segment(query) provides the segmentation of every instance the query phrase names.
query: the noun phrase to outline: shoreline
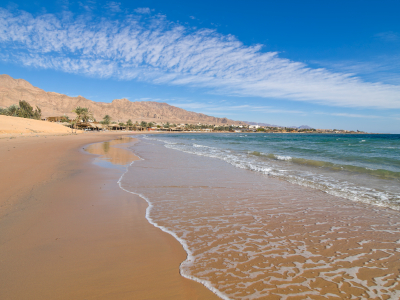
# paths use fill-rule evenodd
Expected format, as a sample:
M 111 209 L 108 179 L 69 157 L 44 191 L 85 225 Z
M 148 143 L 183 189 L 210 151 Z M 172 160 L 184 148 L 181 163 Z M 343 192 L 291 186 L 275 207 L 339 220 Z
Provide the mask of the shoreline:
M 334 296 L 398 296 L 394 279 L 399 272 L 393 264 L 398 256 L 396 237 L 398 220 L 398 214 L 388 209 L 373 208 L 306 187 L 299 186 L 274 178 L 265 179 L 262 174 L 240 169 L 217 159 L 185 153 L 164 147 L 162 143 L 156 142 L 136 144 L 132 151 L 143 157 L 120 183 L 132 193 L 144 195 L 152 203 L 151 219 L 187 246 L 189 258 L 181 265 L 181 271 L 209 283 L 227 299 L 232 295 L 234 299 L 239 296 L 282 297 L 298 297 L 307 295 Z M 385 278 L 384 282 L 373 281 L 378 273 Z M 148 184 L 148 178 L 154 178 L 152 185 Z
M 297 139 L 286 139 L 284 135 L 260 135 L 242 134 L 235 136 L 226 135 L 220 139 L 217 134 L 209 137 L 194 134 L 187 136 L 177 135 L 153 137 L 149 136 L 149 140 L 167 141 L 165 147 L 196 155 L 217 158 L 239 168 L 250 170 L 297 185 L 308 187 L 322 191 L 328 194 L 356 202 L 382 207 L 398 211 L 400 209 L 397 201 L 400 191 L 397 184 L 400 176 L 395 160 L 390 170 L 390 164 L 384 161 L 381 169 L 376 161 L 367 161 L 361 147 L 357 151 L 361 151 L 359 157 L 355 158 L 356 154 L 351 157 L 355 163 L 346 161 L 346 157 L 330 153 L 328 147 L 315 150 L 322 136 L 297 136 Z M 342 142 L 339 153 L 347 147 L 355 147 L 373 144 L 376 148 L 380 141 L 372 136 L 358 137 L 350 137 L 342 136 L 336 140 Z M 307 150 L 298 152 L 280 148 L 288 140 L 295 143 L 306 140 L 310 143 Z M 258 144 L 253 147 L 249 146 L 257 142 L 261 143 L 265 140 L 271 142 L 270 146 Z M 332 135 L 324 141 L 335 141 L 336 137 Z M 218 138 L 220 142 L 219 146 L 214 146 L 211 141 L 215 142 Z M 317 151 L 311 155 L 311 151 Z M 388 159 L 384 155 L 382 159 Z
M 316 294 L 321 287 L 326 292 L 341 295 L 332 276 L 343 269 L 359 286 L 350 285 L 361 295 L 374 295 L 371 285 L 365 286 L 351 270 L 355 268 L 370 282 L 374 283 L 375 262 L 389 264 L 387 284 L 375 288 L 387 287 L 396 273 L 394 262 L 398 256 L 393 235 L 399 230 L 393 226 L 398 220 L 397 215 L 384 209 L 373 209 L 310 189 L 272 178 L 265 181 L 263 175 L 239 169 L 225 162 L 187 153 L 183 154 L 158 144 L 136 143 L 134 133 L 113 132 L 0 140 L 1 163 L 8 176 L 0 182 L 0 190 L 5 196 L 0 202 L 0 280 L 6 288 L 0 289 L 0 298 L 21 299 L 33 297 L 37 299 L 217 299 L 227 299 L 233 292 L 244 296 L 260 283 L 261 278 L 271 282 L 258 295 L 267 296 L 269 292 L 294 296 L 293 291 L 300 288 Z M 243 286 L 227 286 L 230 273 L 239 275 L 249 288 L 247 292 Z M 323 261 L 326 269 L 322 279 L 312 273 Z M 290 273 L 280 274 L 280 266 L 290 269 Z M 339 278 L 343 284 L 351 284 L 347 277 Z M 387 224 L 379 219 L 383 216 L 389 220 Z M 284 288 L 289 281 L 294 289 Z M 249 249 L 246 255 L 237 249 Z M 295 280 L 308 278 L 303 284 Z M 391 290 L 392 296 L 398 295 L 397 290 Z M 378 295 L 388 295 L 383 289 Z M 264 273 L 257 272 L 258 268 L 264 268 Z M 375 231 L 379 231 L 379 237 L 373 236 Z M 279 282 L 280 275 L 288 275 Z M 350 295 L 355 291 L 345 288 Z M 229 179 L 220 183 L 220 177 Z M 375 249 L 374 254 L 367 249 Z
M 151 210 L 154 206 L 148 198 L 141 194 L 130 191 L 122 187 L 121 181 L 123 177 L 128 171 L 127 169 L 121 176 L 118 181 L 118 184 L 121 189 L 126 192 L 137 196 L 143 199 L 148 205 L 145 216 L 148 222 L 155 227 L 172 236 L 174 239 L 180 243 L 186 253 L 186 259 L 180 263 L 179 268 L 179 272 L 181 276 L 187 279 L 201 284 L 208 289 L 217 296 L 218 299 L 230 300 L 230 298 L 226 295 L 217 289 L 213 286 L 212 286 L 210 282 L 196 277 L 186 273 L 181 269 L 185 264 L 193 262 L 193 254 L 186 242 L 186 241 L 181 238 L 174 232 L 167 229 L 166 227 L 158 225 L 158 223 L 153 220 L 150 215 Z M 135 161 L 128 165 L 131 166 Z M 144 160 L 143 159 L 138 156 L 140 160 Z
M 118 136 L 133 134 L 114 133 L 86 134 L 63 136 L 45 136 L 33 138 L 0 139 L 0 153 L 4 170 L 9 170 L 7 178 L 0 183 L 0 189 L 4 197 L 0 204 L 0 262 L 1 298 L 10 299 L 34 298 L 39 299 L 133 299 L 215 299 L 219 298 L 199 283 L 183 278 L 179 273 L 179 264 L 185 260 L 186 254 L 179 242 L 149 223 L 145 217 L 147 203 L 140 198 L 121 190 L 116 183 L 121 174 L 119 169 L 107 169 L 93 164 L 93 156 L 82 153 L 81 149 L 90 144 L 108 141 Z

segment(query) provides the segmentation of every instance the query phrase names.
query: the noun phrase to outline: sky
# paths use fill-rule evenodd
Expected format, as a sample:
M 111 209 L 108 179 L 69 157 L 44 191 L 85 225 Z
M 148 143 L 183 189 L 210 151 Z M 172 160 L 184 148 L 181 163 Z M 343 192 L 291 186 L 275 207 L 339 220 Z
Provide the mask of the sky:
M 110 102 L 115 99 L 126 98 L 132 101 L 151 101 L 164 102 L 188 110 L 236 120 L 258 122 L 287 126 L 309 125 L 314 128 L 349 129 L 378 133 L 400 133 L 400 9 L 400 1 L 337 0 L 333 1 L 288 1 L 284 0 L 222 1 L 215 0 L 189 1 L 174 0 L 102 1 L 35 0 L 31 1 L 3 1 L 0 5 L 0 73 L 23 79 L 42 89 L 74 96 L 80 95 L 93 101 Z

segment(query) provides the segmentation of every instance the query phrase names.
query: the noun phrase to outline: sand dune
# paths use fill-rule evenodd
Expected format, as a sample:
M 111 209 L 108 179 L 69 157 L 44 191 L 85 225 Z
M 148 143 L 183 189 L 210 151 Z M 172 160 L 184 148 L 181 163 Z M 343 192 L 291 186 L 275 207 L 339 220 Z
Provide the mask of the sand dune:
M 71 134 L 71 129 L 62 125 L 45 121 L 37 120 L 6 116 L 0 115 L 0 136 L 21 135 L 27 135 L 50 134 Z

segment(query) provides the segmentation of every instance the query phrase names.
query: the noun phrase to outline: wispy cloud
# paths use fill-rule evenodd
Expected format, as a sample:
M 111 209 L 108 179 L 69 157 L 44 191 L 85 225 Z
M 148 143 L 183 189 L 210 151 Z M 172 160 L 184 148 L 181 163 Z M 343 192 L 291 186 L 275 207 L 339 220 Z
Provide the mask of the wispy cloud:
M 147 7 L 142 7 L 144 8 L 138 8 L 134 10 L 136 13 L 141 14 L 149 14 L 151 13 L 151 9 Z
M 219 101 L 222 103 L 208 103 L 204 101 L 199 102 L 189 101 L 174 99 L 164 99 L 142 98 L 146 101 L 157 101 L 166 102 L 174 106 L 189 110 L 202 110 L 202 112 L 206 111 L 212 114 L 216 114 L 219 112 L 223 113 L 236 112 L 256 112 L 266 114 L 270 113 L 273 114 L 293 114 L 306 116 L 321 115 L 325 115 L 337 117 L 356 118 L 375 119 L 382 118 L 399 119 L 399 115 L 385 116 L 374 115 L 366 114 L 358 114 L 341 112 L 335 113 L 316 111 L 308 111 L 284 109 L 277 108 L 272 106 L 252 105 L 247 104 L 239 105 L 232 105 L 230 106 L 222 105 L 223 101 Z
M 188 102 L 176 101 L 170 98 L 167 102 L 172 105 L 185 109 L 192 110 L 205 110 L 214 114 L 218 112 L 224 113 L 231 112 L 255 112 L 267 114 L 270 113 L 299 114 L 306 115 L 306 112 L 297 110 L 279 109 L 270 106 L 250 105 L 246 104 L 242 105 L 231 105 L 229 106 L 216 103 L 196 102 Z
M 378 118 L 382 118 L 382 116 L 370 115 L 355 114 L 343 113 L 332 113 L 329 115 L 336 116 L 344 117 L 359 118 L 370 118 L 374 119 Z
M 112 77 L 127 80 L 135 79 L 160 84 L 207 87 L 210 91 L 224 95 L 250 96 L 311 102 L 334 106 L 351 107 L 400 108 L 400 85 L 366 82 L 350 73 L 333 72 L 323 68 L 312 68 L 304 64 L 280 57 L 277 52 L 262 52 L 262 45 L 245 46 L 233 36 L 220 34 L 213 30 L 207 29 L 198 30 L 170 22 L 162 15 L 143 15 L 151 12 L 148 8 L 136 9 L 136 14 L 124 14 L 124 18 L 117 21 L 98 19 L 83 15 L 75 17 L 69 12 L 60 16 L 45 14 L 35 17 L 24 11 L 0 9 L 0 59 L 34 67 L 45 68 L 100 77 Z
M 371 82 L 374 81 L 382 82 L 390 84 L 399 85 L 400 83 L 400 56 L 393 56 L 389 57 L 385 56 L 381 56 L 376 58 L 374 62 L 357 61 L 353 60 L 331 61 L 312 61 L 312 63 L 320 66 L 325 67 L 335 72 L 342 72 L 352 74 L 356 74 L 362 77 Z
M 363 114 L 345 113 L 336 113 L 318 112 L 313 112 L 312 114 L 326 115 L 338 117 L 355 118 L 362 118 L 371 119 L 386 118 L 390 118 L 394 119 L 392 117 L 373 115 Z
M 110 11 L 115 13 L 120 12 L 122 11 L 120 7 L 121 3 L 115 2 L 109 2 L 106 6 Z
M 377 37 L 385 41 L 391 42 L 396 41 L 400 39 L 400 37 L 397 33 L 390 31 L 386 32 L 382 32 L 375 35 Z
M 85 3 L 84 3 L 80 1 L 78 1 L 78 5 L 85 10 L 89 12 L 91 12 L 94 8 L 94 6 L 95 2 L 93 1 L 85 1 Z

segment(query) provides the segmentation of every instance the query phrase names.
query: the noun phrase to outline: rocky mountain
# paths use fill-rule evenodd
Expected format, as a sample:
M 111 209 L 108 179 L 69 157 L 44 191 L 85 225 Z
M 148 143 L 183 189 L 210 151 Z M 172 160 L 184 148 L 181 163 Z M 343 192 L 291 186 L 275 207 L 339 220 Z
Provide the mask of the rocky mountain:
M 153 102 L 149 101 L 145 102 L 132 102 L 126 99 L 115 99 L 110 103 L 98 102 L 92 101 L 81 96 L 75 97 L 70 97 L 66 95 L 53 92 L 47 92 L 37 87 L 22 79 L 15 79 L 7 75 L 0 75 L 0 107 L 7 107 L 14 104 L 18 104 L 19 100 L 27 100 L 33 107 L 37 106 L 41 108 L 43 117 L 58 116 L 66 115 L 72 118 L 76 116 L 72 111 L 76 106 L 87 107 L 91 111 L 96 119 L 100 120 L 107 114 L 111 116 L 113 121 L 124 122 L 130 119 L 133 121 L 184 123 L 194 124 L 198 123 L 217 124 L 245 124 L 245 122 L 231 120 L 226 118 L 218 118 L 199 113 L 191 112 L 165 103 Z
M 313 129 L 313 128 L 307 125 L 302 125 L 297 128 L 299 129 Z

